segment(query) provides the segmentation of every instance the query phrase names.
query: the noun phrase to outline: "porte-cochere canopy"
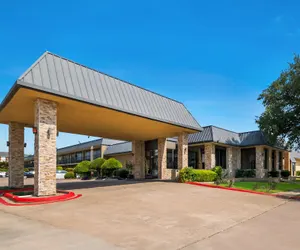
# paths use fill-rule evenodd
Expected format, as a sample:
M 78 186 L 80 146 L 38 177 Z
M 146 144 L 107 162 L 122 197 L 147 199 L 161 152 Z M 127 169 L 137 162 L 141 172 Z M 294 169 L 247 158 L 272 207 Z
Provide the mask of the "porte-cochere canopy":
M 176 101 L 118 79 L 48 52 L 45 52 L 16 82 L 2 103 L 0 109 L 0 123 L 18 122 L 30 127 L 34 127 L 34 103 L 36 99 L 41 98 L 56 102 L 58 106 L 57 126 L 59 131 L 64 132 L 129 140 L 148 140 L 163 137 L 173 137 L 183 132 L 194 133 L 203 130 L 199 124 L 182 103 Z

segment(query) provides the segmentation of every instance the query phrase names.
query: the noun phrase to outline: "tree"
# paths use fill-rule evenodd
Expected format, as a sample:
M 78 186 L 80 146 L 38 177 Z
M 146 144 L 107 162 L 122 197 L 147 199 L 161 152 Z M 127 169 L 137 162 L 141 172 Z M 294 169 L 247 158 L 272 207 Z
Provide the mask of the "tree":
M 262 100 L 265 110 L 256 121 L 266 137 L 269 143 L 274 144 L 278 142 L 287 146 L 285 147 L 299 149 L 300 147 L 300 59 L 299 55 L 295 55 L 293 63 L 289 63 L 289 67 L 281 73 L 278 79 L 274 81 L 271 85 L 260 94 L 258 100 Z
M 79 163 L 78 163 L 74 169 L 74 172 L 79 174 L 83 177 L 88 177 L 90 174 L 90 165 L 91 165 L 90 161 L 83 161 Z

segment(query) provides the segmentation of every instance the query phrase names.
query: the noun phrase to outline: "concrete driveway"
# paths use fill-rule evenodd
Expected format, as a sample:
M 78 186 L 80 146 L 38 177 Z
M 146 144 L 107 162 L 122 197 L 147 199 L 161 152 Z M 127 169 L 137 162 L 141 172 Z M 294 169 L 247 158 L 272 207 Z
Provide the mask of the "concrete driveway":
M 289 202 L 277 198 L 194 186 L 185 184 L 161 182 L 116 182 L 90 181 L 88 182 L 62 182 L 58 184 L 59 188 L 73 190 L 77 193 L 82 193 L 84 197 L 72 201 L 39 206 L 21 207 L 10 207 L 0 206 L 0 249 L 127 249 L 232 249 L 281 249 L 299 249 L 298 230 L 300 223 L 300 202 Z

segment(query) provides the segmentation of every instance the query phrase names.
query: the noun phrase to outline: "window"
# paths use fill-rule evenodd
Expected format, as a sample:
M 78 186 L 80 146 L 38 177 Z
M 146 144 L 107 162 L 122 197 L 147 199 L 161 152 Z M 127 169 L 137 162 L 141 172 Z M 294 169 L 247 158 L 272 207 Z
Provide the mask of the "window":
M 71 163 L 75 163 L 76 161 L 76 154 L 74 153 L 72 154 L 71 155 Z
M 91 160 L 90 155 L 91 157 L 90 151 L 86 151 L 84 154 L 84 160 L 90 161 Z
M 268 157 L 269 159 L 268 149 L 264 149 L 264 158 L 265 156 L 264 161 L 264 169 L 268 169 Z
M 76 162 L 79 162 L 83 160 L 83 157 L 82 152 L 77 152 L 76 155 Z
M 220 166 L 224 169 L 226 169 L 226 148 L 216 147 L 215 153 L 216 161 L 216 166 Z
M 176 169 L 178 168 L 177 159 L 178 155 L 177 157 L 177 150 L 173 149 L 167 149 L 167 168 L 170 169 Z
M 188 156 L 188 166 L 196 169 L 197 167 L 197 161 L 198 163 L 197 158 L 197 152 L 191 151 L 189 151 Z
M 93 158 L 96 159 L 100 157 L 101 157 L 101 153 L 100 149 L 97 149 L 93 151 Z

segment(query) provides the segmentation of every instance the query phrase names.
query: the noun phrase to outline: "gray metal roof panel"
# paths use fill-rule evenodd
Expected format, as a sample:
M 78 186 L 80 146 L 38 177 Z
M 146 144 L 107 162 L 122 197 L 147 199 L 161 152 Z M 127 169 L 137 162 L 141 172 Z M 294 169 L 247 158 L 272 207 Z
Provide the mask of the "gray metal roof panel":
M 202 128 L 182 103 L 176 101 L 129 83 L 102 73 L 48 52 L 46 52 L 19 78 L 18 84 L 32 88 L 78 100 L 87 102 L 106 107 L 144 117 L 188 128 L 201 131 Z
M 188 143 L 191 144 L 205 142 L 213 141 L 213 136 L 211 126 L 206 126 L 208 127 L 203 127 L 203 131 L 201 132 L 195 133 L 193 134 L 189 134 L 188 139 Z
M 124 143 L 120 143 L 109 146 L 104 153 L 104 155 L 112 155 L 116 154 L 127 153 L 132 152 L 132 142 L 122 142 Z

